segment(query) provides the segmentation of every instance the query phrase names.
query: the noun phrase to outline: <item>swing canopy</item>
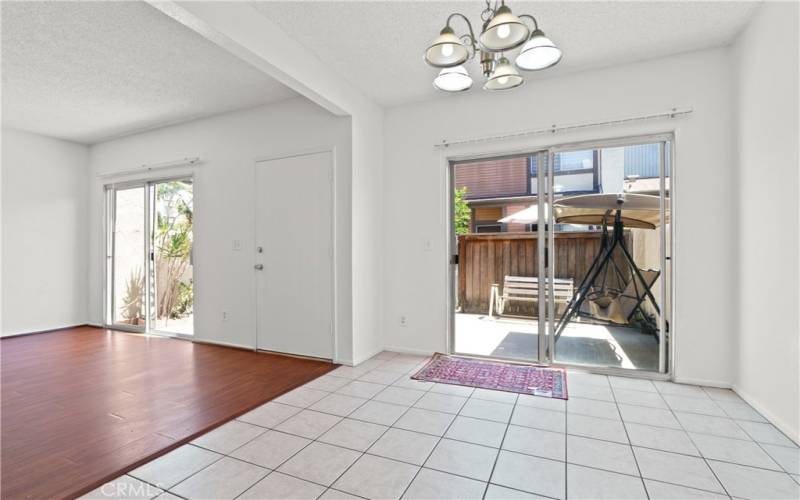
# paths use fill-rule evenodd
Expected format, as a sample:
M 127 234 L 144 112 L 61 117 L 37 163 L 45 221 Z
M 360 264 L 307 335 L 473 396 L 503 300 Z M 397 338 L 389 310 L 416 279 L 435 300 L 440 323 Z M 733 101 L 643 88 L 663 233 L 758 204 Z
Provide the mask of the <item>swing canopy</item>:
M 553 206 L 555 223 L 601 225 L 612 226 L 614 222 L 614 215 L 617 210 L 621 210 L 621 222 L 627 228 L 655 229 L 660 225 L 659 202 L 659 196 L 624 193 L 612 194 L 592 194 L 567 197 L 557 200 Z M 665 223 L 669 223 L 669 200 L 665 200 Z
M 578 314 L 587 314 L 593 318 L 619 324 L 626 324 L 630 322 L 637 310 L 643 313 L 642 304 L 648 299 L 657 316 L 662 313 L 651 290 L 661 271 L 639 269 L 626 245 L 624 228 L 656 229 L 661 223 L 659 196 L 621 193 L 583 195 L 563 198 L 553 204 L 554 219 L 558 223 L 587 224 L 603 226 L 600 249 L 569 303 L 557 326 L 555 335 L 556 341 L 573 317 Z M 668 223 L 669 205 L 666 199 L 664 222 Z M 609 237 L 607 229 L 613 225 L 613 233 Z M 619 256 L 615 257 L 615 250 Z

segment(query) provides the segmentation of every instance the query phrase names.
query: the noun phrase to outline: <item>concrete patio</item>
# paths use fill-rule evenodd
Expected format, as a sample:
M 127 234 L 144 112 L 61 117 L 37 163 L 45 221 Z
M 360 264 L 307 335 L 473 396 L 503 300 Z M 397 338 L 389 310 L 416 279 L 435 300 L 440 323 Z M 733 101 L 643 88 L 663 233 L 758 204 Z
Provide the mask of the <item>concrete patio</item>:
M 566 328 L 556 344 L 556 362 L 652 371 L 658 370 L 658 343 L 652 335 L 646 335 L 633 328 L 584 323 L 573 321 Z M 492 318 L 486 315 L 457 313 L 455 323 L 455 353 L 529 360 L 538 359 L 537 319 L 498 317 Z
M 181 318 L 164 320 L 166 319 L 158 319 L 152 327 L 156 332 L 158 332 L 173 334 L 194 335 L 194 319 L 192 314 L 189 315 Z

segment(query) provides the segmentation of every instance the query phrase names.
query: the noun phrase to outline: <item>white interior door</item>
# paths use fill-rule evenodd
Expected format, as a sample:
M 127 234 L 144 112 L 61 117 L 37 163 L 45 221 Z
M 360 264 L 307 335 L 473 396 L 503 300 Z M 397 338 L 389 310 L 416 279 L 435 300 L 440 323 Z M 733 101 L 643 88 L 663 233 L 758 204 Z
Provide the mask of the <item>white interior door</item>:
M 258 349 L 329 359 L 333 359 L 333 227 L 332 156 L 330 152 L 325 152 L 259 162 L 256 165 L 256 212 L 257 342 Z

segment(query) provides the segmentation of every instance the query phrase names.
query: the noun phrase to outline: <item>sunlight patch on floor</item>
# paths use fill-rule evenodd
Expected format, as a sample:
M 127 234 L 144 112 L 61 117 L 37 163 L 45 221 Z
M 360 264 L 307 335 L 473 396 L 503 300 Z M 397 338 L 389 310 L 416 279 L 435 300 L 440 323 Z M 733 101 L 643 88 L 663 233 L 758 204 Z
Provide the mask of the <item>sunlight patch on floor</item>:
M 643 334 L 631 328 L 572 322 L 566 328 L 556 344 L 556 360 L 560 362 L 616 367 L 628 369 L 657 369 L 658 345 L 654 337 Z M 538 359 L 538 321 L 534 319 L 496 317 L 474 314 L 456 314 L 456 328 L 455 351 L 459 353 L 533 360 Z

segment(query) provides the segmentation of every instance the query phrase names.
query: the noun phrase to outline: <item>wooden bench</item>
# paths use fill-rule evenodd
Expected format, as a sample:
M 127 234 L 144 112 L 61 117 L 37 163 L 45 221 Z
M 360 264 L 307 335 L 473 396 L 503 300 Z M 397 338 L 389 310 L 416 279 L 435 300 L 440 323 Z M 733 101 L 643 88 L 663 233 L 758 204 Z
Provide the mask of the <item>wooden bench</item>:
M 539 300 L 539 277 L 505 276 L 501 294 L 498 289 L 498 284 L 492 284 L 490 295 L 490 309 L 489 313 L 490 317 L 494 315 L 494 309 L 500 315 L 504 313 L 505 306 L 507 301 L 535 302 Z M 572 299 L 574 292 L 574 279 L 561 279 L 557 278 L 553 280 L 553 293 L 556 306 L 560 304 L 566 304 Z M 547 294 L 547 281 L 545 281 L 545 289 Z

